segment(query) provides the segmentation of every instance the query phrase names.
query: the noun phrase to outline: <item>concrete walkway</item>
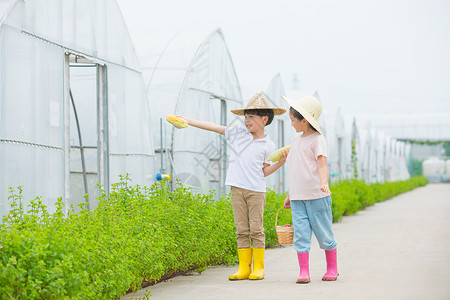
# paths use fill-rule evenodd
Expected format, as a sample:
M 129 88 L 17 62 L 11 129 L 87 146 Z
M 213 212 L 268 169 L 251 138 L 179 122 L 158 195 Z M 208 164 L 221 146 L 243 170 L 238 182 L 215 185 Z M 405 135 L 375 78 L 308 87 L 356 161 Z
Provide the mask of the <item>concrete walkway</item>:
M 267 299 L 391 299 L 450 299 L 450 184 L 430 184 L 367 208 L 355 215 L 344 217 L 341 222 L 332 225 L 338 242 L 338 266 L 340 274 L 336 282 L 322 282 L 321 278 L 326 268 L 324 253 L 318 246 L 314 237 L 310 257 L 310 269 L 311 283 L 306 285 L 294 284 L 299 272 L 296 253 L 291 245 L 266 250 L 265 266 L 266 278 L 260 281 L 251 281 L 247 280 L 235 282 L 228 281 L 228 275 L 237 271 L 237 266 L 225 267 L 211 267 L 201 274 L 195 273 L 189 276 L 181 276 L 122 297 L 122 299 L 140 299 L 147 290 L 151 290 L 151 299 L 159 300 L 188 299 L 256 299 L 260 300 Z

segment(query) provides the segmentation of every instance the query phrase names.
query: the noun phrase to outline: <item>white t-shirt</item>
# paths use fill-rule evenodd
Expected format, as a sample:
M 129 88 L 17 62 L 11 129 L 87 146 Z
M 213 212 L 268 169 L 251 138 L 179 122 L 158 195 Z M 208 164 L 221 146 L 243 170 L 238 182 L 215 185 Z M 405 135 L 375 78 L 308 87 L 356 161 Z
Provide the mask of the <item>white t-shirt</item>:
M 262 169 L 265 163 L 269 163 L 268 160 L 270 153 L 276 149 L 274 144 L 267 135 L 261 139 L 253 140 L 253 136 L 246 129 L 238 127 L 227 127 L 225 130 L 225 137 L 230 147 L 229 154 L 229 164 L 225 184 L 257 192 L 266 192 L 266 184 L 264 174 Z
M 318 156 L 323 155 L 321 156 L 327 157 L 327 145 L 324 136 L 316 132 L 306 137 L 297 136 L 292 140 L 291 147 L 287 158 L 288 170 L 288 187 L 290 200 L 312 200 L 322 198 L 330 194 L 321 191 L 320 177 L 318 169 Z

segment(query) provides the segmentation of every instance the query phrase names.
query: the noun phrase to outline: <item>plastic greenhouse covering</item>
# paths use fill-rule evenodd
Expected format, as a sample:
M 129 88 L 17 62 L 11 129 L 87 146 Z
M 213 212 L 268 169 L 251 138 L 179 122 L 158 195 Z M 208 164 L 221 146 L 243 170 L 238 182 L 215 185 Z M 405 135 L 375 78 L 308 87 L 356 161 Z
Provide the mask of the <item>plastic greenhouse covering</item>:
M 115 1 L 101 0 L 96 1 L 84 0 L 31 0 L 27 1 L 1 1 L 0 9 L 0 215 L 5 214 L 9 210 L 8 195 L 9 187 L 23 186 L 25 201 L 41 195 L 44 202 L 52 212 L 57 197 L 63 197 L 66 207 L 83 202 L 85 192 L 89 193 L 89 209 L 95 208 L 96 183 L 100 183 L 108 190 L 111 183 L 118 181 L 118 175 L 129 173 L 134 183 L 150 184 L 152 180 L 154 157 L 150 127 L 149 110 L 144 83 L 136 55 L 120 11 Z
M 230 110 L 243 107 L 240 85 L 234 67 L 233 63 L 221 30 L 217 29 L 207 33 L 202 30 L 185 30 L 174 36 L 160 52 L 148 57 L 143 67 L 148 89 L 147 93 L 152 109 L 152 127 L 155 145 L 159 145 L 156 156 L 160 171 L 173 174 L 174 178 L 198 192 L 207 192 L 212 189 L 221 192 L 225 192 L 226 160 L 228 147 L 223 136 L 215 133 L 194 128 L 176 129 L 165 121 L 166 114 L 184 115 L 199 120 L 209 121 L 226 126 L 243 126 L 243 119 L 231 113 Z
M 427 113 L 421 114 L 401 113 L 385 115 L 367 116 L 357 118 L 358 130 L 363 131 L 370 127 L 380 133 L 389 134 L 389 136 L 376 140 L 372 138 L 378 146 L 378 151 L 383 154 L 378 160 L 384 159 L 384 167 L 379 166 L 378 169 L 383 168 L 382 176 L 376 175 L 376 180 L 384 180 L 389 181 L 402 180 L 408 178 L 412 170 L 412 164 L 413 160 L 423 160 L 423 175 L 427 177 L 431 182 L 448 181 L 448 177 L 442 177 L 440 180 L 438 175 L 432 175 L 432 172 L 428 172 L 430 166 L 435 169 L 439 170 L 437 160 L 446 161 L 445 152 L 442 145 L 420 145 L 420 142 L 430 143 L 436 143 L 450 141 L 450 113 L 444 111 L 440 113 Z M 370 155 L 366 150 L 364 160 Z M 436 174 L 444 175 L 445 171 L 441 172 L 434 172 Z
M 327 141 L 328 159 L 327 157 L 328 170 L 331 181 L 348 178 L 351 178 L 351 169 L 350 165 L 351 151 L 351 138 L 346 133 L 345 123 L 339 107 L 335 108 L 327 108 L 325 107 L 321 116 L 322 130 Z
M 450 112 L 432 113 L 428 113 L 420 114 L 402 113 L 383 115 L 361 117 L 357 118 L 361 126 L 367 126 L 368 123 L 374 128 L 380 131 L 388 133 L 394 138 L 401 139 L 407 139 L 427 141 L 446 141 L 450 140 Z
M 367 182 L 379 182 L 405 180 L 411 177 L 407 168 L 410 160 L 410 146 L 403 142 L 384 135 L 385 134 L 370 127 L 359 126 L 356 135 L 356 142 L 357 164 L 359 179 L 363 179 Z

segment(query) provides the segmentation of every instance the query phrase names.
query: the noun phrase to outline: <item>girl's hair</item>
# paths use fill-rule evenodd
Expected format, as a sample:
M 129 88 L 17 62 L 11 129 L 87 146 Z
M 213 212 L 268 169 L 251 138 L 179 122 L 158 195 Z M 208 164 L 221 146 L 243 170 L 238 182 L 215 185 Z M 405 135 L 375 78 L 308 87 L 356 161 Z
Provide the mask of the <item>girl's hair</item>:
M 292 107 L 291 106 L 289 112 L 295 117 L 293 118 L 299 119 L 297 120 L 302 121 L 304 118 L 297 110 Z M 313 130 L 317 132 L 317 130 L 308 122 L 309 125 Z
M 274 118 L 274 113 L 272 109 L 248 109 L 244 111 L 244 115 L 251 115 L 264 116 L 268 116 L 268 120 L 265 126 L 270 125 Z
M 297 120 L 302 121 L 304 118 L 299 112 L 292 107 L 291 106 L 289 112 L 295 117 L 293 118 L 299 119 Z

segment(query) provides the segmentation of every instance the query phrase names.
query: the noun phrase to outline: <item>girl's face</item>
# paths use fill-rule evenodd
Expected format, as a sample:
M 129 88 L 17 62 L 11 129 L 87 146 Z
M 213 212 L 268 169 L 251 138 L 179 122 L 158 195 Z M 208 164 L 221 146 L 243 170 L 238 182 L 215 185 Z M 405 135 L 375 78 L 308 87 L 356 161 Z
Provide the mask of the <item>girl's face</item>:
M 248 132 L 253 133 L 261 130 L 264 131 L 265 123 L 268 121 L 263 118 L 268 118 L 265 116 L 259 116 L 250 114 L 246 114 L 245 117 L 245 125 Z
M 301 120 L 301 121 L 294 117 L 292 113 L 290 112 L 289 111 L 289 116 L 291 120 L 291 126 L 295 129 L 297 133 L 305 131 L 306 128 L 307 130 L 308 123 L 306 120 L 306 119 Z

